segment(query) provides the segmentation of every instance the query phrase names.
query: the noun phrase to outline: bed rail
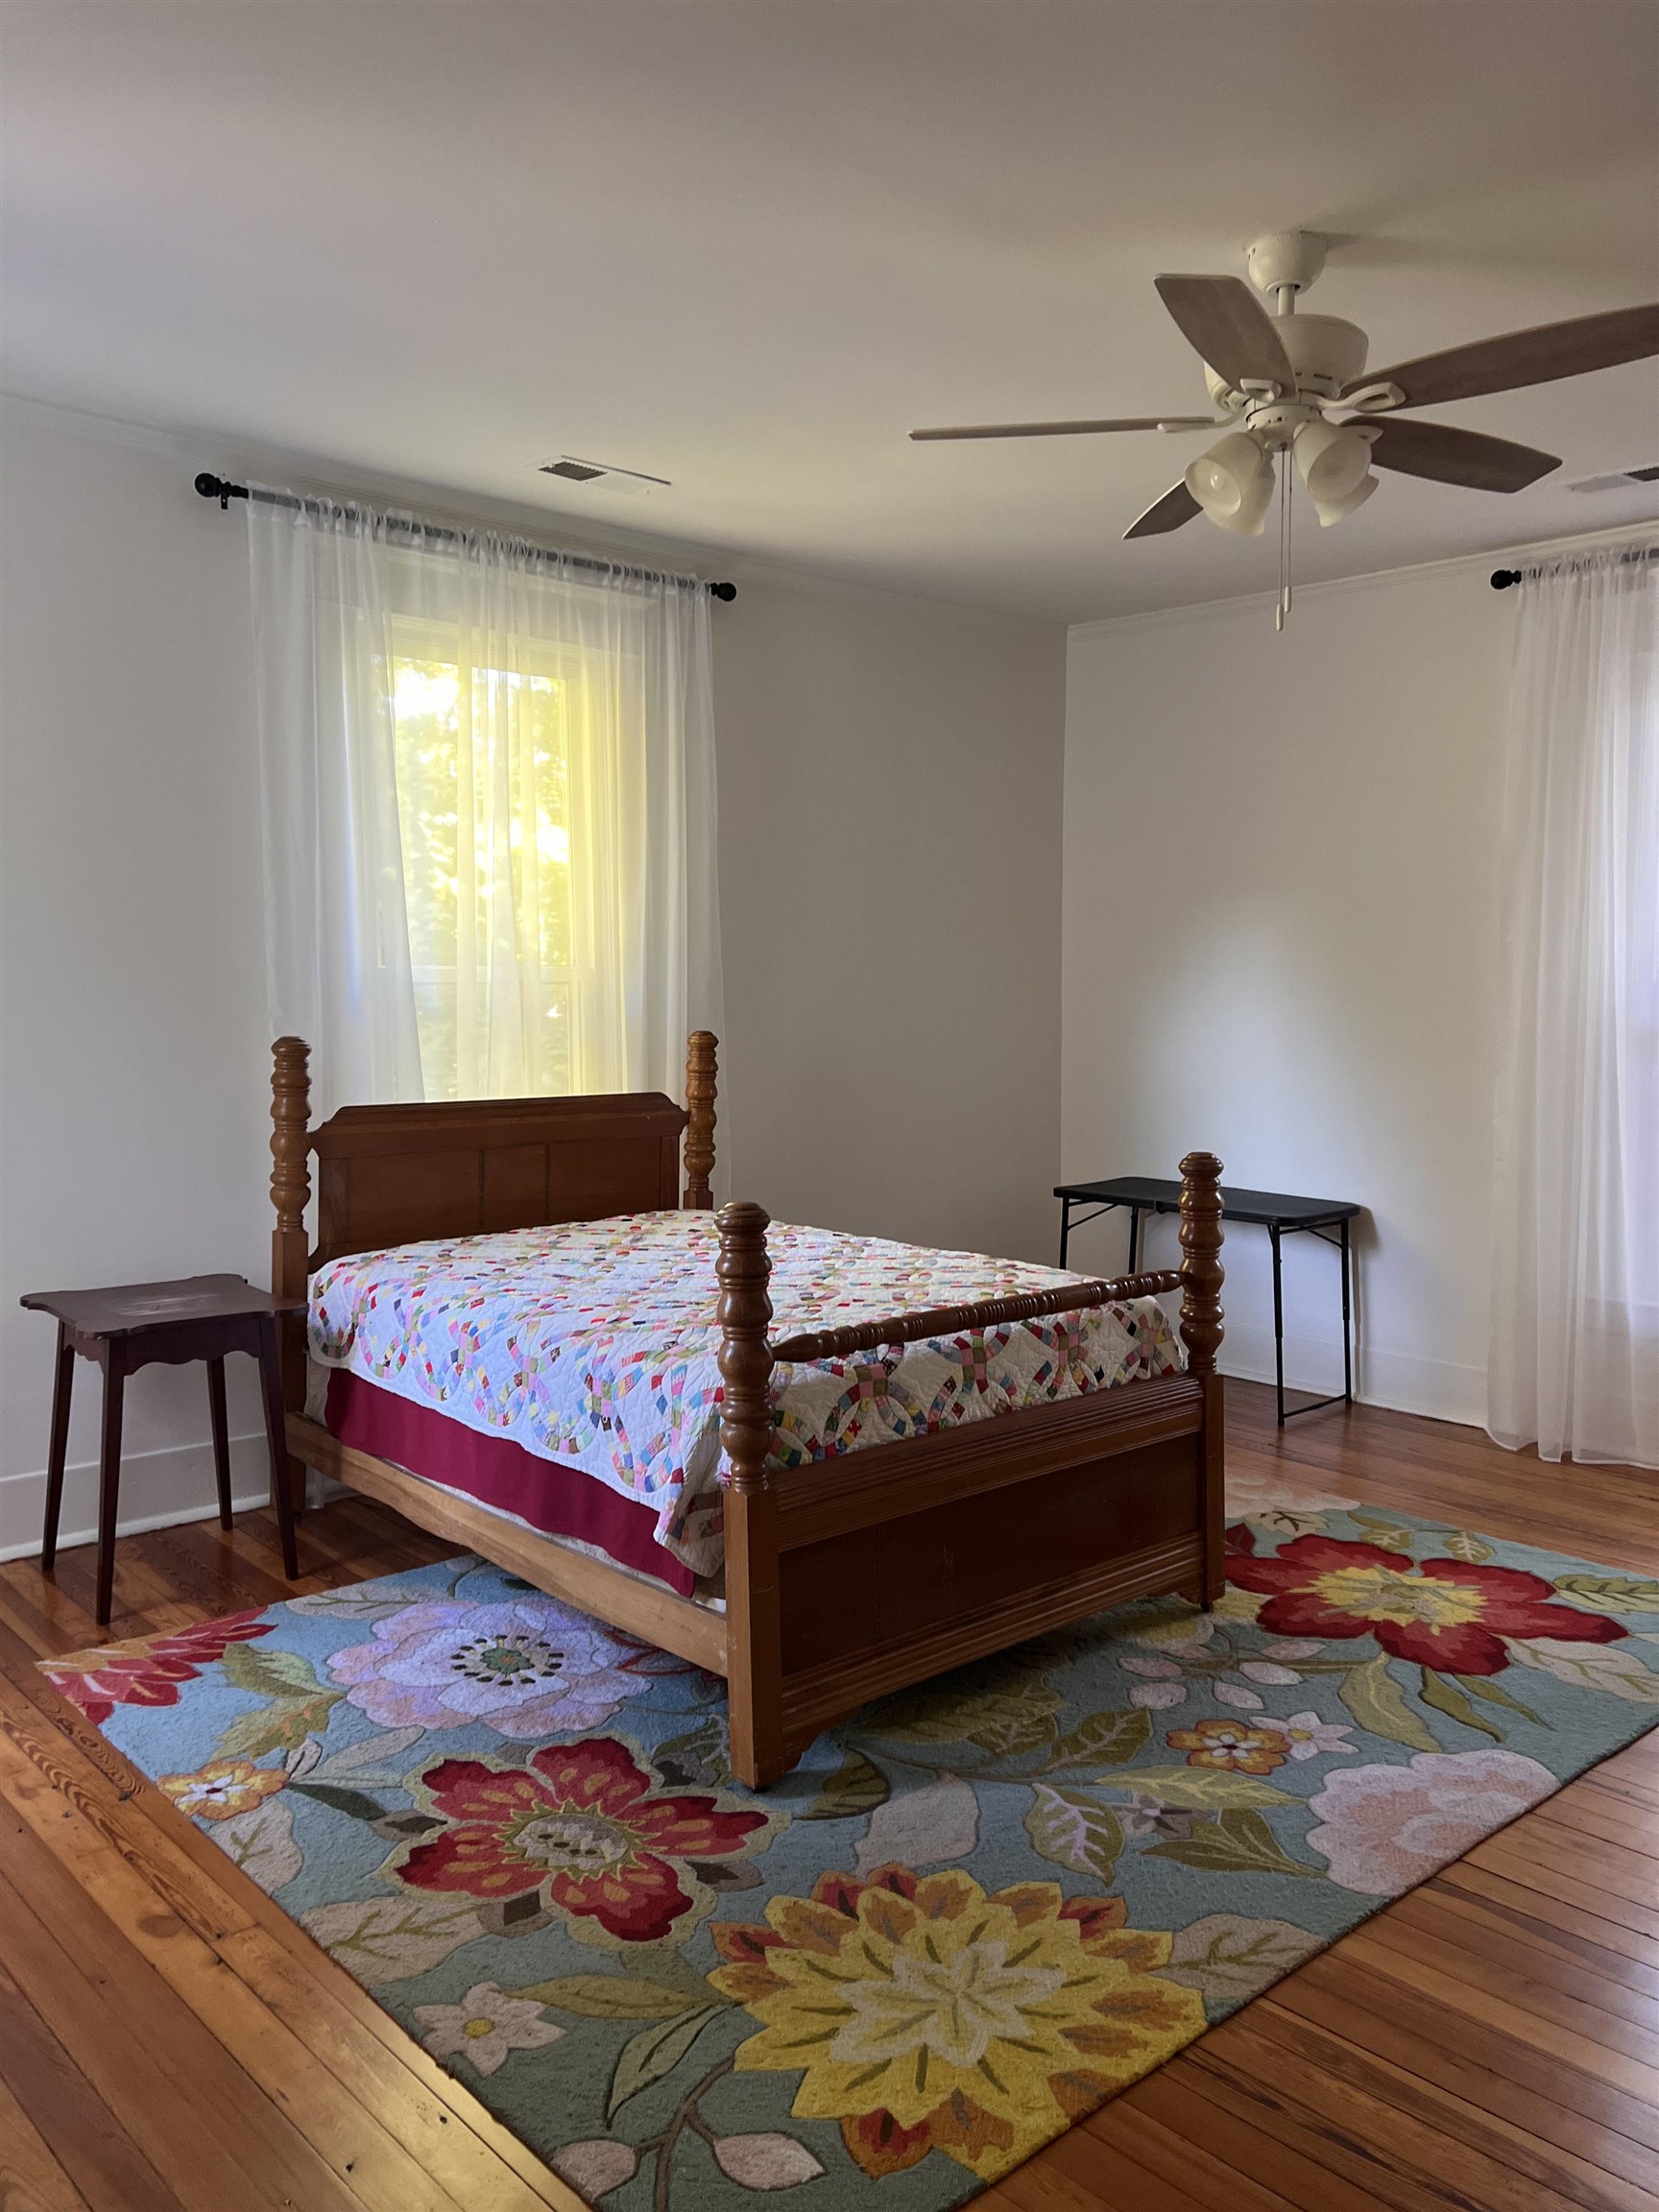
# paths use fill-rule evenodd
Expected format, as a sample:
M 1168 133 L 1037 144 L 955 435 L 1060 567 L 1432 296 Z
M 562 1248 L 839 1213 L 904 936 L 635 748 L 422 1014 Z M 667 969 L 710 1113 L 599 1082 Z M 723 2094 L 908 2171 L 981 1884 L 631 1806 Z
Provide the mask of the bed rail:
M 767 1489 L 772 1434 L 771 1386 L 774 1363 L 832 1358 L 965 1329 L 978 1328 L 1180 1288 L 1182 1294 L 1181 1328 L 1190 1376 L 1211 1378 L 1222 1337 L 1220 1162 L 1209 1153 L 1191 1153 L 1181 1161 L 1180 1238 L 1184 1256 L 1180 1269 L 1073 1283 L 1045 1290 L 925 1310 L 771 1341 L 770 1262 L 765 1243 L 770 1216 L 751 1201 L 729 1204 L 717 1215 L 720 1244 L 716 1272 L 722 1287 L 716 1314 L 721 1330 L 719 1363 L 724 1384 L 721 1434 L 733 1489 L 751 1494 Z
M 830 1358 L 969 1329 L 978 1329 L 1176 1290 L 1182 1284 L 1177 1270 L 1162 1270 L 1111 1279 L 1096 1279 L 1057 1286 L 1050 1289 L 910 1312 L 881 1320 L 799 1334 L 772 1344 L 774 1361 L 801 1362 Z

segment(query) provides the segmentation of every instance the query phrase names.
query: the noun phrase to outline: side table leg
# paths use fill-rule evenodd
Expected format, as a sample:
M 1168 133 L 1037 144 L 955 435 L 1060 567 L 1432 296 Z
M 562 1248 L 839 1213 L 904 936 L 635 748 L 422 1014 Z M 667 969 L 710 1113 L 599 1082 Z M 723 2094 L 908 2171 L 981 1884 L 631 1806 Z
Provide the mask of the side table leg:
M 293 1497 L 288 1476 L 285 1420 L 276 1319 L 267 1316 L 259 1324 L 259 1359 L 268 1447 L 271 1461 L 272 1494 L 276 1506 L 285 1574 L 291 1581 L 299 1575 L 295 1532 Z
M 224 1358 L 221 1355 L 206 1361 L 210 1418 L 220 1526 L 228 1531 L 232 1525 L 230 1473 Z
M 42 1572 L 49 1573 L 54 1569 L 60 1512 L 76 1355 L 69 1342 L 66 1324 L 60 1322 L 50 1437 L 41 1563 Z
M 100 1627 L 108 1625 L 112 1607 L 113 1553 L 117 1517 L 125 1373 L 125 1347 L 118 1335 L 107 1340 L 104 1349 L 104 1399 L 100 1479 L 99 1523 L 95 1620 Z
M 1282 1251 L 1280 1232 L 1276 1223 L 1269 1226 L 1272 1261 L 1276 1380 L 1277 1426 L 1282 1429 L 1286 1424 L 1283 1339 L 1282 1282 Z
M 1070 1198 L 1062 1198 L 1062 1215 L 1058 1264 L 1063 1269 L 1067 1268 L 1068 1261 L 1070 1205 Z

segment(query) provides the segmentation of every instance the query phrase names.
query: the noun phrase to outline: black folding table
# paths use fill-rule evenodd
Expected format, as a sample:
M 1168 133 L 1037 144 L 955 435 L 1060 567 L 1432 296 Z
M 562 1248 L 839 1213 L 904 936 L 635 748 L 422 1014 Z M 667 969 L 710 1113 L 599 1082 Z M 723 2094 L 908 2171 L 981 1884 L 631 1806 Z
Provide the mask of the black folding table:
M 1363 1210 L 1358 1204 L 1221 1187 L 1223 1219 L 1263 1226 L 1268 1230 L 1272 1254 L 1277 1419 L 1280 1427 L 1291 1416 L 1353 1399 L 1352 1379 L 1350 1221 Z M 1286 1409 L 1283 1340 L 1282 1238 L 1295 1233 L 1310 1233 L 1340 1250 L 1344 1385 L 1342 1392 Z M 1070 1232 L 1114 1210 L 1126 1209 L 1130 1214 L 1129 1272 L 1139 1270 L 1142 1215 L 1179 1212 L 1180 1182 L 1138 1176 L 1057 1186 L 1053 1194 L 1062 1201 L 1060 1264 L 1067 1267 Z M 1094 1210 L 1077 1215 L 1072 1210 L 1085 1205 Z

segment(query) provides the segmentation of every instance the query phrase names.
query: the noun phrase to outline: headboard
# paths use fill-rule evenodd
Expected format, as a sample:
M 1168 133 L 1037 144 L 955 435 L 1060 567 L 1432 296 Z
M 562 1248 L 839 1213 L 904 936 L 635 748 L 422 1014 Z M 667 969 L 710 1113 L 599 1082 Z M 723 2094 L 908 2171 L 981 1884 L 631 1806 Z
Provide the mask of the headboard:
M 458 1237 L 678 1206 L 681 1140 L 689 1117 L 661 1093 L 573 1098 L 347 1107 L 311 1132 L 309 1148 L 317 1163 L 318 1222 L 312 1267 L 342 1255 L 424 1238 Z
M 278 1038 L 273 1048 L 273 1288 L 281 1296 L 303 1297 L 309 1273 L 338 1256 L 425 1238 L 451 1238 L 635 1212 L 711 1206 L 717 1040 L 701 1030 L 687 1040 L 686 1109 L 660 1093 L 345 1107 L 313 1130 L 309 1125 L 309 1045 L 295 1037 Z M 304 1228 L 313 1153 L 317 1161 L 318 1226 L 314 1248 Z

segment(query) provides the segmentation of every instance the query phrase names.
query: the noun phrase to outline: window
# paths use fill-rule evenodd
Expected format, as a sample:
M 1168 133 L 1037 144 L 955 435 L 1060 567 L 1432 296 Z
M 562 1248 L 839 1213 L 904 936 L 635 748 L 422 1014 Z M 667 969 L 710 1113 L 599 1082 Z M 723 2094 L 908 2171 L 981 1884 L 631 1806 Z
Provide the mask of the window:
M 708 595 L 691 580 L 596 565 L 502 539 L 284 493 L 259 493 L 248 502 L 265 836 L 269 1009 L 274 1030 L 313 1044 L 320 1104 L 674 1090 L 682 1076 L 686 1030 L 720 1023 Z
M 486 1092 L 493 1008 L 505 980 L 494 952 L 511 950 L 511 989 L 517 996 L 526 1080 L 531 1091 L 557 1095 L 582 1087 L 573 1077 L 574 998 L 595 983 L 575 962 L 571 846 L 571 693 L 581 675 L 459 667 L 453 659 L 435 657 L 429 650 L 396 655 L 392 688 L 397 789 L 404 896 L 423 1083 L 429 1099 L 471 1096 Z M 482 731 L 500 731 L 500 745 L 477 742 Z

